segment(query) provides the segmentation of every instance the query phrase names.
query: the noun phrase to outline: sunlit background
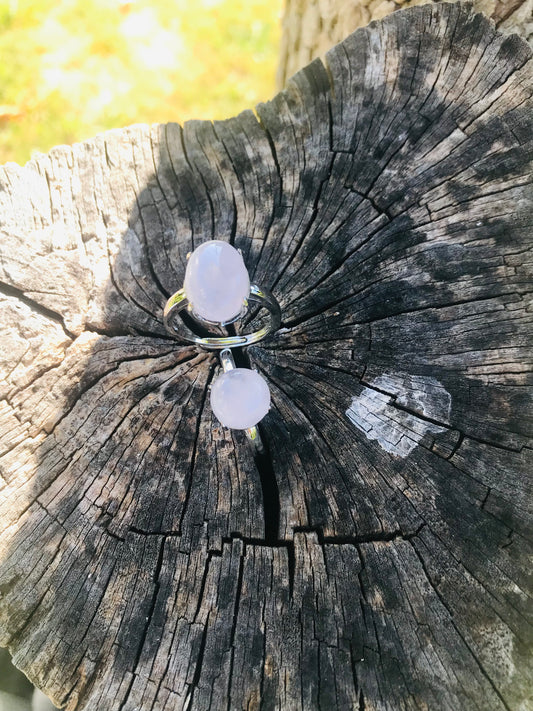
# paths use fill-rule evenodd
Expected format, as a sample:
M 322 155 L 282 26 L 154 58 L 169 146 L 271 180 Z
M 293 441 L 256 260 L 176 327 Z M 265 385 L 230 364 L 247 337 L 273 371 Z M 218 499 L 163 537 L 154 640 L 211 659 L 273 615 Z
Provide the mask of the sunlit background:
M 24 164 L 35 151 L 43 152 L 60 143 L 71 143 L 91 137 L 103 130 L 140 122 L 184 121 L 191 118 L 219 119 L 229 117 L 274 95 L 283 0 L 65 0 L 0 0 L 0 164 L 11 160 Z

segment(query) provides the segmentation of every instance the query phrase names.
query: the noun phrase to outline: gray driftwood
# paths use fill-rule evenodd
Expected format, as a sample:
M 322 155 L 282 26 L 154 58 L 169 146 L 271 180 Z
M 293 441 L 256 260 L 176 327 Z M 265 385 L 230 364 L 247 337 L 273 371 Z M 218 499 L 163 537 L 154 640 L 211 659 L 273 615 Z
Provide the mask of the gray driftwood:
M 435 4 L 401 11 L 356 33 L 294 77 L 274 100 L 227 121 L 131 127 L 37 157 L 23 168 L 10 163 L 1 170 L 1 329 L 0 644 L 10 648 L 16 664 L 58 704 L 72 710 L 133 711 L 225 709 L 524 711 L 531 702 L 531 613 L 528 557 L 531 553 L 532 339 L 531 48 L 517 36 L 503 36 L 469 5 Z M 269 379 L 274 405 L 261 426 L 267 454 L 254 459 L 243 434 L 222 429 L 211 414 L 207 392 L 218 366 L 214 355 L 178 346 L 164 334 L 161 316 L 166 297 L 182 284 L 187 251 L 210 238 L 227 239 L 241 249 L 254 281 L 272 288 L 283 308 L 283 327 L 276 337 L 242 354 Z

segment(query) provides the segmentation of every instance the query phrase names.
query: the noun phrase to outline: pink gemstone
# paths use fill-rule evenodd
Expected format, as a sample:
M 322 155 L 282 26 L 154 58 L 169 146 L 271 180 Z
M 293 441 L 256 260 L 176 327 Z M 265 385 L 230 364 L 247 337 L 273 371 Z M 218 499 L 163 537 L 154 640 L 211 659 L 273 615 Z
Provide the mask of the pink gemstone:
M 187 264 L 184 285 L 185 293 L 193 308 L 193 313 L 205 320 L 220 323 L 231 321 L 239 315 L 250 292 L 250 282 L 248 273 L 241 255 L 235 248 L 228 243 L 220 240 L 212 240 L 202 244 L 191 254 Z
M 236 368 L 223 373 L 215 380 L 211 389 L 210 399 L 213 412 L 222 425 L 235 429 L 247 429 L 257 424 L 267 413 L 270 407 L 270 394 L 268 386 L 263 377 L 253 370 L 242 368 Z

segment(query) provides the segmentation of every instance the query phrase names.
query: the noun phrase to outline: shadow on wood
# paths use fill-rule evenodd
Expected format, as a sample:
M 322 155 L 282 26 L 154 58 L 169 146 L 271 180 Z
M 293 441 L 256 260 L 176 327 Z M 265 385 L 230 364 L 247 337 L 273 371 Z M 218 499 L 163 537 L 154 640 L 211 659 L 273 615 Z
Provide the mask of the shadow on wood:
M 0 585 L 0 644 L 11 647 L 16 664 L 58 703 L 70 709 L 403 709 L 519 709 L 528 699 L 530 637 L 527 556 L 531 548 L 531 304 L 531 50 L 517 37 L 503 37 L 468 5 L 439 4 L 406 10 L 357 32 L 302 72 L 272 101 L 226 122 L 130 127 L 36 159 L 23 169 L 9 164 L 1 173 L 4 383 L 1 394 Z M 250 362 L 264 374 L 272 388 L 273 408 L 261 426 L 269 456 L 254 460 L 243 433 L 225 431 L 213 419 L 206 396 L 217 366 L 214 355 L 176 346 L 161 327 L 162 305 L 183 280 L 186 252 L 210 238 L 227 239 L 241 249 L 254 281 L 272 289 L 282 304 L 284 325 L 275 338 L 249 349 Z

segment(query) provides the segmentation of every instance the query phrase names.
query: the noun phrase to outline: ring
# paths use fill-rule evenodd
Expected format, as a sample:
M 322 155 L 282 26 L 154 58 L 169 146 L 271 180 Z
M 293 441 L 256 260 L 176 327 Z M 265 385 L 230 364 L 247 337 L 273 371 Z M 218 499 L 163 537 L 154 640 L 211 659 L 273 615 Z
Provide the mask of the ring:
M 169 334 L 190 343 L 194 343 L 208 349 L 219 349 L 248 346 L 263 339 L 277 330 L 281 322 L 281 310 L 278 302 L 268 289 L 251 284 L 241 253 L 228 243 L 220 240 L 212 240 L 202 244 L 188 255 L 184 286 L 173 294 L 166 303 L 163 315 L 164 326 Z M 202 328 L 222 328 L 234 323 L 247 315 L 251 304 L 257 304 L 269 312 L 269 323 L 250 333 L 240 335 L 206 336 L 196 335 L 189 326 L 190 334 L 184 331 L 185 323 L 183 317 L 188 314 Z
M 231 350 L 225 349 L 220 352 L 220 357 L 223 373 L 216 378 L 210 390 L 210 401 L 212 411 L 222 425 L 229 428 L 245 430 L 248 439 L 255 449 L 256 453 L 262 453 L 264 449 L 257 424 L 268 413 L 271 403 L 270 393 L 267 383 L 257 371 L 245 368 L 236 368 Z

